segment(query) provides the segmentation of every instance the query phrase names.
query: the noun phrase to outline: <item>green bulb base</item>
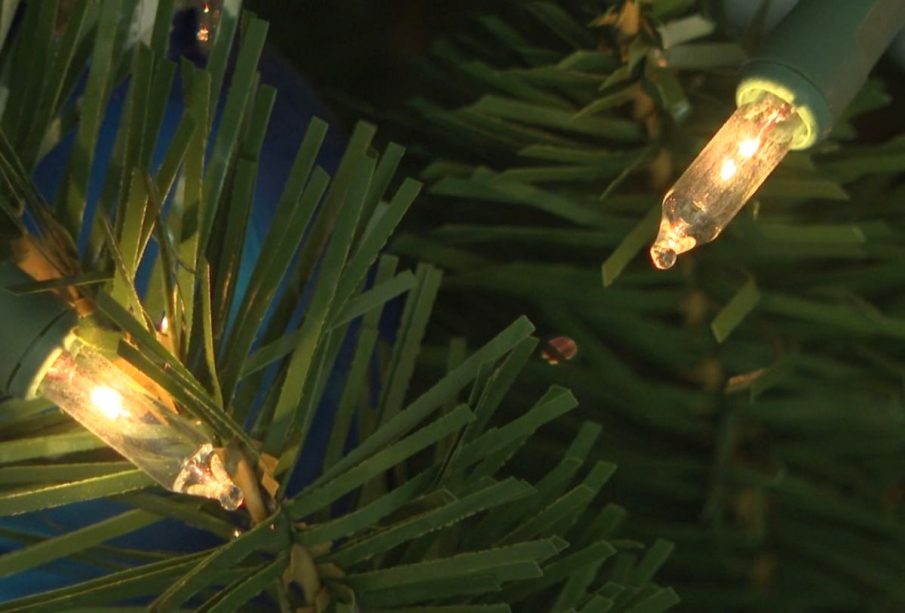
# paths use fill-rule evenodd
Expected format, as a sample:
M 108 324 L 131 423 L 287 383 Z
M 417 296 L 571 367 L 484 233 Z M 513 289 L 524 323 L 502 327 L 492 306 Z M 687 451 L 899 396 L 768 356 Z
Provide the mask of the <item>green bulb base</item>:
M 48 363 L 61 349 L 65 340 L 77 324 L 77 315 L 68 304 L 51 292 L 19 294 L 9 288 L 35 281 L 12 262 L 0 262 L 0 354 L 0 395 L 28 398 L 34 392 L 35 381 L 44 371 Z

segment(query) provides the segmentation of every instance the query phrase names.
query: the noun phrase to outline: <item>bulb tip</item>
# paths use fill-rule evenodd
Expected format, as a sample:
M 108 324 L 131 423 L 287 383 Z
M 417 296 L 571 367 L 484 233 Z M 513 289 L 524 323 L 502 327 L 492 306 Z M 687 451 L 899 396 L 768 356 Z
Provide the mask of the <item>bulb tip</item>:
M 232 511 L 238 508 L 244 500 L 244 493 L 232 480 L 224 465 L 223 460 L 210 443 L 204 443 L 192 457 L 185 460 L 181 471 L 170 488 L 173 491 L 217 500 L 224 509 Z
M 241 489 L 237 486 L 231 483 L 223 487 L 218 497 L 218 501 L 225 510 L 233 511 L 239 508 L 244 501 L 244 495 Z
M 651 247 L 650 252 L 651 259 L 653 263 L 658 269 L 663 270 L 671 268 L 675 263 L 677 258 L 677 254 L 675 250 L 671 248 L 662 246 L 660 243 L 656 243 Z

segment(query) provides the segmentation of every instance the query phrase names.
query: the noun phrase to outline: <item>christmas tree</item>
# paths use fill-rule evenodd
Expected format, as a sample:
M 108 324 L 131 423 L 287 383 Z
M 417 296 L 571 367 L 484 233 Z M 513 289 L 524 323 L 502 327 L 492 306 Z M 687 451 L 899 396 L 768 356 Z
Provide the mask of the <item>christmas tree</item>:
M 666 540 L 629 538 L 618 531 L 627 513 L 604 487 L 617 467 L 596 457 L 603 430 L 594 420 L 570 419 L 578 404 L 567 388 L 530 381 L 538 349 L 530 320 L 517 315 L 481 339 L 483 325 L 441 338 L 425 335 L 444 275 L 432 264 L 381 253 L 405 214 L 420 197 L 421 183 L 400 177 L 401 145 L 374 146 L 375 126 L 361 122 L 349 133 L 334 172 L 323 169 L 327 124 L 310 120 L 269 218 L 258 215 L 255 195 L 266 169 L 263 152 L 277 93 L 257 72 L 269 25 L 232 0 L 195 6 L 197 54 L 174 58 L 169 50 L 174 0 L 55 0 L 0 4 L 0 78 L 5 93 L 0 122 L 0 223 L 4 264 L 3 321 L 5 390 L 0 406 L 0 514 L 2 610 L 235 610 L 500 612 L 514 610 L 661 612 L 679 600 L 655 578 L 673 547 Z M 56 310 L 53 326 L 25 339 L 41 312 L 30 305 Z M 169 439 L 207 441 L 195 456 Z M 194 471 L 171 480 L 161 477 L 163 465 Z M 58 185 L 50 179 L 49 159 L 63 168 Z
M 370 84 L 351 65 L 312 63 L 302 51 L 293 57 L 354 113 L 365 112 L 398 129 L 416 154 L 426 191 L 391 250 L 439 266 L 446 273 L 434 317 L 437 333 L 451 329 L 479 338 L 516 313 L 527 313 L 544 336 L 573 338 L 578 356 L 553 368 L 538 359 L 528 366 L 528 386 L 557 382 L 574 390 L 582 409 L 543 433 L 525 465 L 537 471 L 562 457 L 572 422 L 590 418 L 604 425 L 592 457 L 618 463 L 612 491 L 632 512 L 627 531 L 640 539 L 667 538 L 676 546 L 662 573 L 689 611 L 895 611 L 903 606 L 902 503 L 902 264 L 902 122 L 898 67 L 882 63 L 824 142 L 804 152 L 792 152 L 716 243 L 698 249 L 669 272 L 656 271 L 648 259 L 665 191 L 733 111 L 739 66 L 763 38 L 769 3 L 743 3 L 754 17 L 745 29 L 732 31 L 714 3 L 683 1 L 575 2 L 495 2 L 456 9 L 448 2 L 381 37 L 399 15 L 367 3 L 343 3 L 342 17 L 311 14 L 307 21 L 366 30 L 371 47 L 387 45 L 416 64 L 394 80 L 386 66 L 408 65 L 385 59 L 382 73 L 397 89 Z M 439 344 L 423 354 L 439 368 L 444 355 Z M 345 54 L 357 61 L 369 53 L 365 47 Z

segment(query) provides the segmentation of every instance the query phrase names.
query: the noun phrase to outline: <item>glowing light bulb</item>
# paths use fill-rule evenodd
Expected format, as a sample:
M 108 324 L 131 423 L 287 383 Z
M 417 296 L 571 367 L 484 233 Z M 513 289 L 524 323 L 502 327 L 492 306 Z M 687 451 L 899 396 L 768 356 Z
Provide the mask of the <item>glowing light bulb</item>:
M 664 198 L 662 216 L 658 236 L 650 251 L 652 261 L 659 269 L 667 269 L 674 265 L 677 255 L 715 239 L 785 156 L 796 132 L 804 127 L 791 105 L 770 93 L 764 92 L 753 101 L 738 108 L 680 177 Z
M 91 392 L 90 399 L 93 406 L 106 417 L 112 420 L 118 418 L 126 413 L 123 407 L 123 399 L 121 394 L 112 388 L 105 386 L 100 386 L 95 388 Z
M 741 141 L 739 145 L 739 154 L 744 158 L 751 158 L 756 153 L 760 146 L 760 140 L 756 138 L 748 138 Z
M 731 159 L 725 159 L 722 164 L 720 170 L 720 177 L 723 181 L 727 181 L 733 178 L 737 172 L 738 168 L 735 162 Z
M 196 423 L 164 406 L 145 389 L 96 350 L 80 341 L 73 335 L 66 341 L 64 349 L 56 349 L 36 378 L 33 393 L 47 398 L 160 484 L 171 491 L 218 500 L 223 507 L 231 510 L 237 508 L 243 500 L 243 493 L 232 481 L 209 437 Z

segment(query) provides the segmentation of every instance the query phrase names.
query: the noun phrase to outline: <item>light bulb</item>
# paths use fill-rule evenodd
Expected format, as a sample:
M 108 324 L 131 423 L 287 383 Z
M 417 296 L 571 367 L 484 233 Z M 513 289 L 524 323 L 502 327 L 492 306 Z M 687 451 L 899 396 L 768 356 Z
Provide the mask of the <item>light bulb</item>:
M 123 400 L 122 396 L 118 391 L 106 386 L 98 386 L 91 390 L 90 399 L 91 405 L 107 418 L 113 420 L 121 416 L 126 415 L 123 405 Z
M 64 348 L 55 350 L 40 373 L 33 392 L 51 401 L 164 487 L 175 492 L 215 499 L 226 509 L 235 510 L 243 500 L 243 493 L 232 481 L 220 457 L 214 449 L 209 436 L 191 421 L 164 406 L 128 375 L 93 348 L 71 335 Z
M 677 255 L 715 239 L 766 179 L 788 152 L 796 133 L 804 127 L 793 106 L 771 93 L 763 92 L 752 101 L 739 107 L 721 128 L 666 194 L 662 204 L 663 211 L 658 236 L 650 250 L 651 258 L 657 268 L 666 269 L 674 265 Z

